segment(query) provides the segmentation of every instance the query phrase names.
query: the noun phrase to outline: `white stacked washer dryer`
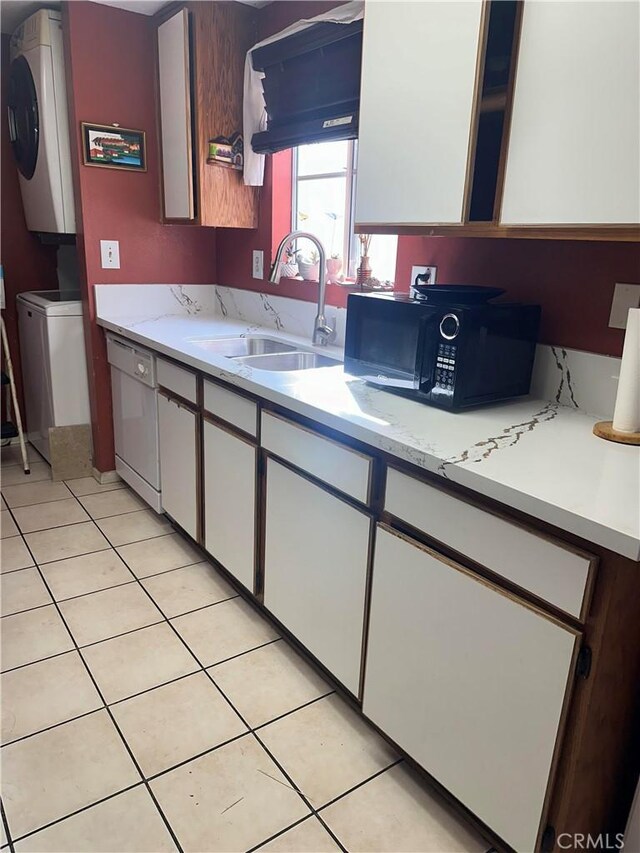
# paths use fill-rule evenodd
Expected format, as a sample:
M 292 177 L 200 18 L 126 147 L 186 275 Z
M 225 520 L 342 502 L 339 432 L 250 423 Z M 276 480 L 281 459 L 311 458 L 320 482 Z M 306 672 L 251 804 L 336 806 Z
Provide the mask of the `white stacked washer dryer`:
M 8 111 L 10 140 L 18 167 L 26 222 L 30 231 L 58 234 L 76 234 L 66 88 L 61 21 L 61 12 L 44 8 L 25 20 L 12 36 L 10 50 L 10 70 Z

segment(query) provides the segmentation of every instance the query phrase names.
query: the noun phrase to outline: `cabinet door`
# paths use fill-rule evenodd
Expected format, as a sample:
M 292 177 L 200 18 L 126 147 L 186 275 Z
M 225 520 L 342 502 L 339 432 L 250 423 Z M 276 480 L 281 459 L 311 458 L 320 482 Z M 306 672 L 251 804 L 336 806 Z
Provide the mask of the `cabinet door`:
M 435 553 L 379 526 L 376 537 L 363 712 L 515 850 L 534 850 L 558 732 L 561 722 L 578 636 Z
M 254 591 L 256 509 L 256 480 L 257 450 L 255 446 L 205 419 L 203 426 L 205 549 L 249 590 Z
M 501 216 L 502 223 L 511 225 L 632 224 L 640 222 L 640 4 L 614 0 L 556 0 L 552 2 L 524 2 L 522 25 Z
M 358 695 L 360 675 L 366 580 L 371 521 L 369 516 L 269 458 L 267 469 L 266 530 L 264 593 L 264 605 L 353 693 Z
M 456 224 L 462 221 L 471 126 L 482 15 L 482 0 L 395 2 L 367 3 L 364 25 L 358 152 L 358 169 L 355 218 L 357 224 Z
M 191 121 L 191 96 L 188 11 L 183 9 L 161 24 L 157 32 L 160 123 L 161 129 L 164 214 L 166 218 L 190 219 L 194 219 L 193 156 Z
M 162 503 L 163 510 L 193 538 L 198 539 L 198 527 L 197 460 L 197 415 L 183 404 L 160 393 L 158 397 L 159 443 Z

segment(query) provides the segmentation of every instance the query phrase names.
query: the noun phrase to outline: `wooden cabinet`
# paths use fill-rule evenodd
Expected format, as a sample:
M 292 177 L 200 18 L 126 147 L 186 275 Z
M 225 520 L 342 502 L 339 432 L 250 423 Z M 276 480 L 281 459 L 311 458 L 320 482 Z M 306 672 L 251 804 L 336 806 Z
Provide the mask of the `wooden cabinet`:
M 476 67 L 481 30 L 483 3 L 479 0 L 463 0 L 453 3 L 442 0 L 426 3 L 385 1 L 367 4 L 364 25 L 355 223 L 364 231 L 371 224 L 404 225 L 462 223 L 471 125 L 476 83 Z
M 370 516 L 272 459 L 268 459 L 267 468 L 264 579 L 264 604 L 352 694 L 359 694 L 367 569 L 372 520 Z
M 162 509 L 195 540 L 199 539 L 198 509 L 199 505 L 197 435 L 199 414 L 188 405 L 170 396 L 168 392 L 160 391 L 158 397 L 159 444 L 162 502 Z
M 379 524 L 376 537 L 363 704 L 363 712 L 454 795 L 516 850 L 536 850 L 545 803 L 574 669 L 574 660 L 580 635 L 434 552 Z
M 524 6 L 501 217 L 503 225 L 601 225 L 636 224 L 640 222 L 640 7 L 637 2 L 602 0 L 570 2 L 525 2 Z
M 246 52 L 258 41 L 255 11 L 238 3 L 221 0 L 221 2 L 191 2 L 168 19 L 161 14 L 158 19 L 158 97 L 160 108 L 160 135 L 162 143 L 163 207 L 165 221 L 190 222 L 196 225 L 232 228 L 256 228 L 258 224 L 258 188 L 245 186 L 240 172 L 207 162 L 210 139 L 242 131 L 242 109 L 244 62 Z M 185 53 L 185 27 L 188 13 L 189 52 Z
M 250 591 L 254 591 L 256 522 L 257 449 L 253 444 L 224 428 L 205 419 L 203 423 L 203 460 L 204 540 L 206 550 L 226 569 Z

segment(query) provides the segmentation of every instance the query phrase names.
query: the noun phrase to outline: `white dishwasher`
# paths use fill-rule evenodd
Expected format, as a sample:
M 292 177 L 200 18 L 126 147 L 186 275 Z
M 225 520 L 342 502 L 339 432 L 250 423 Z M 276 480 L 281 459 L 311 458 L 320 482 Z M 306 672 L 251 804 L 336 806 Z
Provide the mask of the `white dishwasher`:
M 107 350 L 111 371 L 116 471 L 157 513 L 162 513 L 159 450 L 156 363 L 153 353 L 107 333 Z

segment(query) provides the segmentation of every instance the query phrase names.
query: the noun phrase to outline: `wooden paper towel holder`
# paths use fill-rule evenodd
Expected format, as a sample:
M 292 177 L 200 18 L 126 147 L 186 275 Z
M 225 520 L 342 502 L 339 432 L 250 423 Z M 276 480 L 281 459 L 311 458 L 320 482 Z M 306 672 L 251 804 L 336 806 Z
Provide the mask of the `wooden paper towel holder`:
M 614 429 L 612 421 L 600 421 L 595 424 L 593 428 L 593 433 L 597 436 L 606 440 L 614 442 L 632 445 L 640 445 L 640 432 L 623 432 Z

